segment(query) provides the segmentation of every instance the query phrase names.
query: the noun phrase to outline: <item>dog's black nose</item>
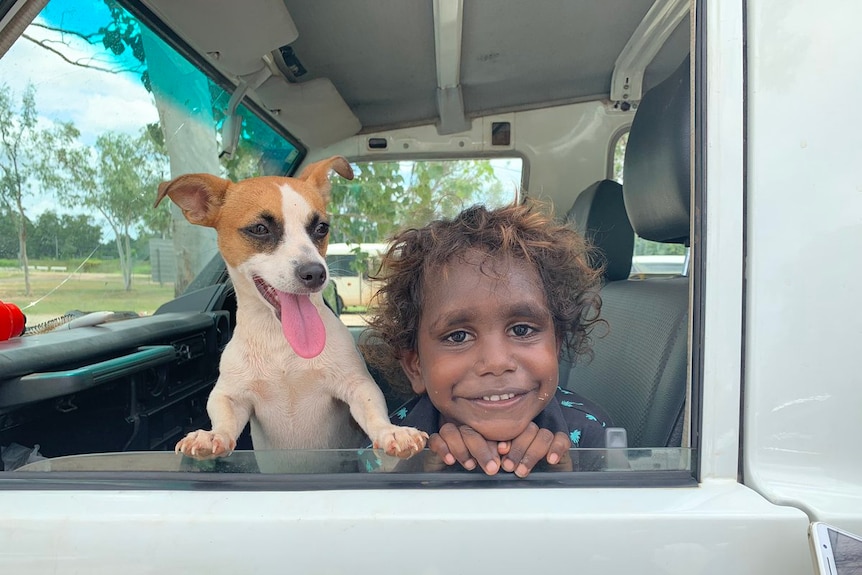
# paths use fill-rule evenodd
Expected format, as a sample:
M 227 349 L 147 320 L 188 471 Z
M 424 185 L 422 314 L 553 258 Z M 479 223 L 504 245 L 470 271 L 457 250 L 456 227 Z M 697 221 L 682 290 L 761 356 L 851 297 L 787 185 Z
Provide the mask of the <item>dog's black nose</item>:
M 314 262 L 303 264 L 297 268 L 297 276 L 304 286 L 310 289 L 315 289 L 321 286 L 325 282 L 327 274 L 325 266 L 319 263 Z

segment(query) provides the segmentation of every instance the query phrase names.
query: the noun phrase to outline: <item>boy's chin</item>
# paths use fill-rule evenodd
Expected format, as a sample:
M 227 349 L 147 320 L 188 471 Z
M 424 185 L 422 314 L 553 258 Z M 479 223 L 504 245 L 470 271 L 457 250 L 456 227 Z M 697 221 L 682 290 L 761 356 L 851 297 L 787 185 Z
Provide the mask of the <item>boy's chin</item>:
M 525 423 L 517 422 L 518 423 L 506 422 L 484 421 L 470 426 L 487 440 L 500 442 L 505 441 L 512 441 L 523 433 L 529 424 L 529 421 Z

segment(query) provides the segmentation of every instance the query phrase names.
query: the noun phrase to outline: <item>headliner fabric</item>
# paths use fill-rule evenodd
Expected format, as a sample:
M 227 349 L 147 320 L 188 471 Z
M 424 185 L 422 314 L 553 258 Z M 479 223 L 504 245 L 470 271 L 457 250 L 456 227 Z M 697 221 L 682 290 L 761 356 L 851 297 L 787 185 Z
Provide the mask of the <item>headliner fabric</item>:
M 611 180 L 602 180 L 593 184 L 579 194 L 566 216 L 566 221 L 573 225 L 577 231 L 586 236 L 593 245 L 600 250 L 605 260 L 605 277 L 607 281 L 614 281 L 628 278 L 631 270 L 634 241 L 634 233 L 625 210 L 622 186 L 618 183 Z
M 630 130 L 624 163 L 624 199 L 629 218 L 636 233 L 644 239 L 668 243 L 688 243 L 690 224 L 691 169 L 690 90 L 690 59 L 688 56 L 669 78 L 645 94 L 639 106 Z

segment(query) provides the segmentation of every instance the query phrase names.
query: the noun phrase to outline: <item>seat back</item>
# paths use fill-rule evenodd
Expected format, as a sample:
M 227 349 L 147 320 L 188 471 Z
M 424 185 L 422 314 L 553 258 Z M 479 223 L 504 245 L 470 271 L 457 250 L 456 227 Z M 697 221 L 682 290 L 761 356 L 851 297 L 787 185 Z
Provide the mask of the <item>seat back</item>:
M 666 243 L 687 243 L 689 235 L 690 120 L 689 63 L 687 58 L 672 76 L 645 94 L 637 111 L 629 136 L 624 165 L 624 184 L 621 190 L 607 182 L 592 186 L 579 195 L 567 218 L 603 252 L 607 262 L 606 282 L 601 291 L 602 305 L 601 317 L 607 321 L 608 329 L 597 328 L 593 333 L 593 357 L 563 367 L 569 371 L 561 377 L 563 385 L 602 405 L 612 418 L 614 426 L 626 428 L 629 447 L 680 446 L 686 389 L 689 282 L 688 277 L 629 279 L 632 257 L 633 229 L 643 238 Z

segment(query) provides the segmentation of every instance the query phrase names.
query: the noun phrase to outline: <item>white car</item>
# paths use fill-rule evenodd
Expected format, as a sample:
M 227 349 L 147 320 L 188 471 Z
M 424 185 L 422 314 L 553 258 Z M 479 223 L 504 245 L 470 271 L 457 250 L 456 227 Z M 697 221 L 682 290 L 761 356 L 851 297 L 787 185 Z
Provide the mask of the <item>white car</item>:
M 0 345 L 0 573 L 519 573 L 563 570 L 583 573 L 814 574 L 808 530 L 814 520 L 862 534 L 862 384 L 856 359 L 862 338 L 857 260 L 862 248 L 862 153 L 853 104 L 862 87 L 857 53 L 862 4 L 845 0 L 624 0 L 597 2 L 482 0 L 351 2 L 284 0 L 11 0 L 0 4 L 0 261 L 0 299 L 23 308 L 28 328 Z M 608 334 L 594 337 L 592 361 L 562 364 L 560 384 L 604 406 L 617 428 L 600 470 L 486 475 L 463 471 L 387 470 L 386 459 L 372 450 L 253 452 L 246 433 L 232 456 L 203 464 L 172 452 L 185 432 L 210 424 L 204 406 L 235 323 L 236 299 L 210 230 L 188 226 L 177 208 L 152 209 L 157 183 L 191 171 L 230 177 L 295 174 L 310 162 L 336 154 L 348 157 L 358 178 L 333 184 L 332 243 L 385 243 L 392 232 L 479 203 L 498 205 L 529 196 L 546 202 L 599 247 L 606 273 L 601 295 Z M 688 261 L 672 274 L 631 275 L 634 235 L 677 251 L 688 248 Z M 170 240 L 177 259 L 176 274 L 157 277 L 149 240 Z M 380 377 L 392 409 L 400 402 Z

